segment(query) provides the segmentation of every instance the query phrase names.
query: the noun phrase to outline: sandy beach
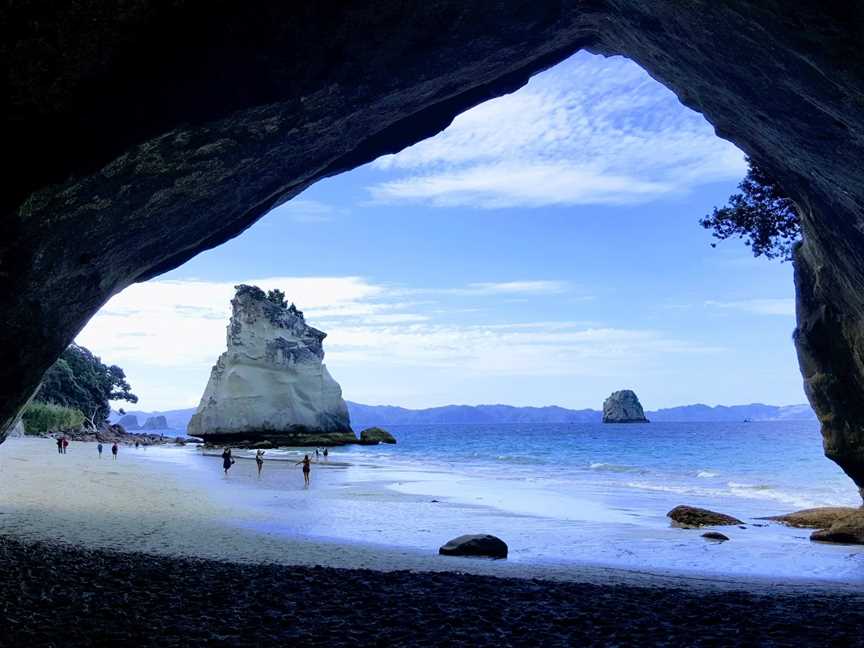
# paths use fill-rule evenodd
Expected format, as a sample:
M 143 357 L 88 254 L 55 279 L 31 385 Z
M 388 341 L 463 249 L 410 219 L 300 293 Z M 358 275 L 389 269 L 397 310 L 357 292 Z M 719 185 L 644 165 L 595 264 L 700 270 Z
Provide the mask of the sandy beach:
M 602 583 L 655 584 L 703 583 L 706 587 L 828 587 L 834 590 L 858 591 L 864 575 L 857 567 L 864 556 L 857 547 L 812 545 L 803 531 L 772 524 L 771 528 L 725 529 L 734 541 L 720 545 L 702 540 L 699 532 L 672 529 L 660 513 L 660 527 L 616 523 L 616 517 L 594 519 L 600 508 L 586 501 L 587 523 L 524 515 L 481 505 L 437 500 L 424 491 L 430 482 L 375 466 L 353 466 L 336 456 L 314 464 L 312 489 L 303 489 L 300 468 L 295 465 L 300 450 L 270 455 L 259 481 L 253 461 L 240 457 L 227 479 L 222 473 L 220 459 L 190 447 L 121 448 L 118 461 L 98 457 L 93 443 L 72 443 L 67 455 L 59 455 L 49 439 L 16 439 L 0 445 L 0 527 L 5 536 L 31 542 L 59 542 L 89 548 L 242 562 L 384 570 L 457 571 L 488 575 Z M 512 548 L 508 561 L 479 561 L 438 556 L 437 548 L 452 537 L 469 532 L 493 532 L 506 539 Z M 823 558 L 826 572 L 836 560 L 847 569 L 826 579 L 805 573 L 795 577 L 743 572 L 755 559 L 804 564 L 808 552 Z M 663 551 L 678 558 L 677 562 L 657 561 L 627 568 L 596 559 L 595 545 L 619 541 L 632 548 L 631 553 Z M 583 553 L 567 560 L 545 557 L 540 553 L 557 537 L 569 549 L 584 541 Z M 435 473 L 427 477 L 447 494 L 448 482 Z M 797 542 L 798 554 L 782 555 L 783 542 Z M 723 560 L 740 571 L 707 569 Z
M 767 578 L 656 569 L 623 569 L 589 563 L 519 560 L 493 561 L 438 557 L 436 548 L 451 532 L 434 530 L 437 522 L 458 511 L 371 481 L 353 480 L 351 466 L 337 458 L 313 467 L 313 487 L 306 491 L 292 452 L 264 464 L 268 487 L 259 486 L 253 462 L 240 458 L 226 479 L 218 457 L 204 456 L 192 448 L 121 448 L 118 460 L 97 457 L 95 444 L 73 443 L 66 455 L 58 455 L 51 439 L 18 439 L 0 445 L 0 587 L 10 631 L 0 639 L 0 645 L 86 645 L 132 641 L 136 645 L 254 645 L 296 637 L 311 645 L 404 645 L 570 645 L 662 643 L 669 645 L 715 645 L 719 642 L 792 645 L 816 636 L 846 645 L 861 645 L 860 625 L 864 620 L 860 583 L 847 579 Z M 415 525 L 429 528 L 427 547 L 346 540 L 324 522 L 332 512 L 332 525 L 346 525 L 346 510 L 353 510 L 362 535 L 376 538 L 360 508 L 345 504 L 367 499 L 382 511 L 415 512 Z M 497 523 L 495 510 L 475 505 L 471 519 Z M 719 547 L 694 536 L 692 548 Z M 68 620 L 70 632 L 55 624 L 58 616 Z M 290 518 L 293 526 L 273 522 Z M 422 511 L 436 512 L 423 520 Z

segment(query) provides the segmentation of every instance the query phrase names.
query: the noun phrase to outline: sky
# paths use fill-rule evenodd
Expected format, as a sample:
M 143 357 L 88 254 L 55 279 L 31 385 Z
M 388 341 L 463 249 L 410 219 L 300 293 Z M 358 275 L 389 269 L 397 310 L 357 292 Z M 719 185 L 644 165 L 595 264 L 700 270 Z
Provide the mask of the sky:
M 110 363 L 122 366 L 141 402 L 134 409 L 161 410 L 197 406 L 215 360 L 223 352 L 233 286 L 244 282 L 281 290 L 305 312 L 308 323 L 327 332 L 325 362 L 349 401 L 410 407 L 490 403 L 599 409 L 612 390 L 634 388 L 647 410 L 684 404 L 805 403 L 791 337 L 794 326 L 794 293 L 791 264 L 754 258 L 741 241 L 726 241 L 712 249 L 710 235 L 697 220 L 725 201 L 747 170 L 742 152 L 714 135 L 712 127 L 631 61 L 580 53 L 532 79 L 524 88 L 464 112 L 441 134 L 342 175 L 321 181 L 269 214 L 242 235 L 149 282 L 132 286 L 110 300 L 76 339 Z

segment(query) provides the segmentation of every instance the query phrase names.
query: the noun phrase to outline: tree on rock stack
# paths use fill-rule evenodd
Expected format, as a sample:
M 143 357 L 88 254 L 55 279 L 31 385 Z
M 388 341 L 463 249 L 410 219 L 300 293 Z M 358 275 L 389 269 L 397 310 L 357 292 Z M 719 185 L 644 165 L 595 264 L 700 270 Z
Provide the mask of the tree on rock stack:
M 612 393 L 604 402 L 603 407 L 603 423 L 647 423 L 649 422 L 645 415 L 641 403 L 633 390 L 621 390 Z

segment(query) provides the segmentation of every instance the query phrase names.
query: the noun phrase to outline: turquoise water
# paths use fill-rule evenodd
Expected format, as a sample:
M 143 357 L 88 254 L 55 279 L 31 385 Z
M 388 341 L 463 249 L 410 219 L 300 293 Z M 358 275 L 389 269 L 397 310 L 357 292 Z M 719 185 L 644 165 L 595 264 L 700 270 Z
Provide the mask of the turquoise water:
M 336 454 L 355 461 L 373 461 L 393 468 L 439 470 L 482 478 L 498 478 L 542 484 L 568 494 L 606 489 L 629 492 L 634 501 L 648 493 L 667 493 L 675 499 L 723 502 L 746 515 L 767 515 L 796 508 L 830 505 L 859 505 L 861 500 L 851 482 L 836 465 L 823 456 L 818 424 L 808 421 L 717 423 L 652 423 L 644 425 L 567 424 L 555 425 L 455 425 L 397 426 L 390 429 L 398 437 L 398 445 L 339 449 Z
M 808 421 L 738 423 L 652 423 L 645 425 L 568 424 L 564 425 L 461 425 L 391 426 L 397 445 L 338 447 L 312 465 L 312 488 L 304 489 L 297 461 L 307 449 L 268 450 L 262 477 L 257 477 L 253 460 L 239 461 L 227 478 L 222 473 L 220 459 L 189 448 L 146 453 L 152 458 L 177 462 L 189 484 L 243 512 L 225 520 L 270 535 L 374 547 L 403 548 L 434 559 L 439 545 L 463 533 L 494 533 L 511 546 L 508 562 L 549 567 L 588 564 L 643 570 L 864 582 L 864 547 L 811 543 L 809 530 L 794 529 L 758 518 L 823 505 L 861 505 L 857 489 L 837 466 L 823 456 L 817 424 Z M 721 529 L 732 541 L 719 544 L 703 540 L 700 531 L 672 527 L 666 513 L 679 504 L 706 507 L 736 516 L 746 524 Z M 252 454 L 237 450 L 239 459 Z

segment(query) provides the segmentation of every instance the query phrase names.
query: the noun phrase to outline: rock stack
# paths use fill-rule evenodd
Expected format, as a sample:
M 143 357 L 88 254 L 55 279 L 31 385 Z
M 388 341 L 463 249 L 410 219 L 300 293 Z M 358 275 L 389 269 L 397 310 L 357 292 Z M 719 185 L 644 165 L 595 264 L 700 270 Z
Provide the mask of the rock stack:
M 306 324 L 302 311 L 272 300 L 257 286 L 239 285 L 232 301 L 232 314 L 227 332 L 227 350 L 217 360 L 199 405 L 188 426 L 188 433 L 207 442 L 237 444 L 267 442 L 273 445 L 335 445 L 355 442 L 356 438 L 350 426 L 348 410 L 339 385 L 330 375 L 323 363 L 323 341 L 327 334 Z
M 644 411 L 638 398 L 632 390 L 621 390 L 612 393 L 604 402 L 603 407 L 603 423 L 648 423 L 649 421 L 645 416 Z

